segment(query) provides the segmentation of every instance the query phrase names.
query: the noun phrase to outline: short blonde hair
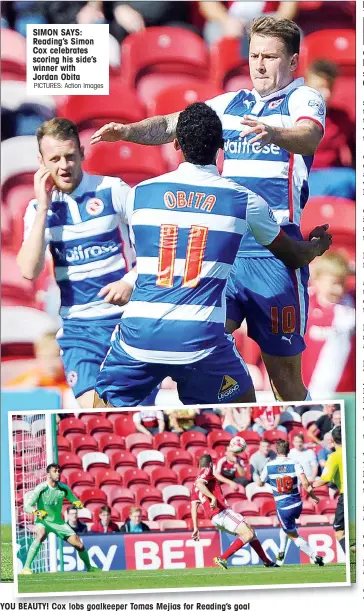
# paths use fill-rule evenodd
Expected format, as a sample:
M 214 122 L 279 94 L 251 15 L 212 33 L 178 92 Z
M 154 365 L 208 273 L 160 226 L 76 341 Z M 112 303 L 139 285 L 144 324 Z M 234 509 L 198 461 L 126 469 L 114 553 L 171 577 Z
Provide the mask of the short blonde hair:
M 137 511 L 141 513 L 142 513 L 142 509 L 138 506 L 131 506 L 129 510 L 129 515 L 130 515 Z
M 350 272 L 349 262 L 347 258 L 339 252 L 335 251 L 330 251 L 321 256 L 316 258 L 313 262 L 311 266 L 312 277 L 316 278 L 324 274 L 330 274 L 341 277 L 346 277 Z
M 41 142 L 44 136 L 50 136 L 61 141 L 74 140 L 80 150 L 81 145 L 77 126 L 70 120 L 58 117 L 54 117 L 54 118 L 43 123 L 38 129 L 36 133 L 37 140 L 40 153 L 41 153 Z

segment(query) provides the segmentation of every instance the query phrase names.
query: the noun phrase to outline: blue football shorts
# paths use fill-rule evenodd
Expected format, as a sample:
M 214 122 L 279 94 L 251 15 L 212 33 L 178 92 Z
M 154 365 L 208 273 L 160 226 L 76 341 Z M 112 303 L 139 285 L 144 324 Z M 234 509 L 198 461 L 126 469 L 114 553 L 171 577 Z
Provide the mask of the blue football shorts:
M 63 326 L 58 332 L 56 337 L 61 350 L 61 356 L 63 363 L 68 384 L 71 387 L 76 398 L 88 391 L 94 389 L 97 376 L 101 365 L 110 347 L 110 341 L 112 333 L 120 319 L 119 317 L 103 321 L 99 319 L 81 321 L 79 320 L 63 320 Z
M 237 351 L 232 336 L 225 335 L 218 346 L 206 357 L 194 363 L 183 365 L 175 365 L 159 363 L 148 363 L 137 360 L 130 356 L 122 347 L 120 343 L 120 325 L 112 339 L 111 348 L 100 370 L 96 384 L 96 391 L 103 400 L 115 407 L 128 407 L 137 406 L 165 377 L 170 376 L 176 381 L 180 400 L 186 405 L 228 403 L 240 397 L 253 387 L 252 379 L 244 362 Z
M 279 260 L 274 257 L 238 257 L 235 261 L 228 280 L 227 291 L 227 318 L 235 321 L 239 324 L 246 319 L 249 337 L 256 341 L 263 352 L 273 356 L 291 356 L 301 353 L 305 348 L 304 336 L 307 322 L 308 304 L 308 294 L 307 289 L 309 274 L 308 267 L 295 270 L 288 268 Z
M 281 524 L 282 529 L 286 532 L 295 532 L 297 529 L 296 521 L 300 516 L 302 512 L 302 508 L 303 506 L 301 502 L 300 504 L 295 507 L 290 508 L 286 509 L 280 508 L 279 509 L 277 505 L 277 515 L 279 520 Z

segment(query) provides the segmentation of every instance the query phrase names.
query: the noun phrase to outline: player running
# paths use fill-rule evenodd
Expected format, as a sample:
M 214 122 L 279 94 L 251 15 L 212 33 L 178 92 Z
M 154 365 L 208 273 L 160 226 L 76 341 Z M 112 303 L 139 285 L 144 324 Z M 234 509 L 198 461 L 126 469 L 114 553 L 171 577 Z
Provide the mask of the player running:
M 26 279 L 34 280 L 39 276 L 44 264 L 46 248 L 48 244 L 53 260 L 56 281 L 60 289 L 62 326 L 57 335 L 67 379 L 80 406 L 85 409 L 93 406 L 95 379 L 109 347 L 111 334 L 120 317 L 122 311 L 119 305 L 128 301 L 132 290 L 130 278 L 133 256 L 125 214 L 125 203 L 130 187 L 118 178 L 85 174 L 82 169 L 83 151 L 76 126 L 66 119 L 55 118 L 42 124 L 37 133 L 40 167 L 34 176 L 35 198 L 28 204 L 24 219 L 24 240 L 17 259 L 22 274 Z
M 219 175 L 216 166 L 217 151 L 222 145 L 222 124 L 216 113 L 204 103 L 195 103 L 181 113 L 178 120 L 175 148 L 181 149 L 184 161 L 176 171 L 142 182 L 131 190 L 127 201 L 129 225 L 137 256 L 138 279 L 130 301 L 112 338 L 111 347 L 97 378 L 96 391 L 106 404 L 117 407 L 135 406 L 165 377 L 170 376 L 176 381 L 180 400 L 185 404 L 205 404 L 255 401 L 255 393 L 250 375 L 231 338 L 224 333 L 226 283 L 242 237 L 248 226 L 260 243 L 294 267 L 303 265 L 328 248 L 332 237 L 325 233 L 326 226 L 317 229 L 319 238 L 312 242 L 296 242 L 281 231 L 265 201 L 254 193 Z
M 102 570 L 91 566 L 91 564 L 88 553 L 82 542 L 71 527 L 62 519 L 62 511 L 63 501 L 66 499 L 72 503 L 75 508 L 79 509 L 83 507 L 82 503 L 72 492 L 69 487 L 60 481 L 61 472 L 61 468 L 58 464 L 52 463 L 47 466 L 47 480 L 39 485 L 31 492 L 24 496 L 24 512 L 35 515 L 35 538 L 29 548 L 26 560 L 22 574 L 27 575 L 32 574 L 31 565 L 39 551 L 43 542 L 51 532 L 61 539 L 66 541 L 76 549 L 80 558 L 84 563 L 88 572 L 94 572 Z
M 199 462 L 199 466 L 201 470 L 194 483 L 191 493 L 191 514 L 193 525 L 193 530 L 192 539 L 199 541 L 198 518 L 198 506 L 201 504 L 207 518 L 209 518 L 216 529 L 235 535 L 237 538 L 222 555 L 214 558 L 212 561 L 223 569 L 227 569 L 227 560 L 240 549 L 245 545 L 249 543 L 266 567 L 277 567 L 278 565 L 271 561 L 264 551 L 256 535 L 253 527 L 245 522 L 244 518 L 229 507 L 223 496 L 220 484 L 213 473 L 213 464 L 211 456 L 207 454 L 200 457 Z
M 226 93 L 206 102 L 216 111 L 223 123 L 224 149 L 223 175 L 250 189 L 268 200 L 277 221 L 290 236 L 300 239 L 299 218 L 309 196 L 308 177 L 315 152 L 323 136 L 325 116 L 325 102 L 317 91 L 304 85 L 304 80 L 293 78 L 298 64 L 300 45 L 300 30 L 293 21 L 263 15 L 252 22 L 249 54 L 250 74 L 255 89 Z M 303 338 L 306 326 L 308 296 L 307 291 L 308 269 L 291 270 L 258 243 L 249 230 L 244 237 L 229 279 L 227 294 L 228 333 L 234 332 L 246 318 L 249 336 L 259 344 L 276 397 L 287 401 L 311 399 L 301 377 L 301 354 L 305 347 Z M 91 142 L 124 140 L 145 144 L 160 144 L 172 141 L 175 136 L 179 112 L 168 115 L 149 118 L 137 123 L 126 125 L 112 123 L 104 126 L 93 135 Z
M 303 487 L 316 504 L 319 502 L 318 497 L 313 493 L 311 484 L 309 483 L 301 465 L 297 462 L 288 458 L 289 449 L 289 442 L 285 440 L 279 440 L 276 444 L 276 449 L 277 457 L 269 462 L 263 469 L 257 482 L 258 486 L 263 486 L 266 482 L 271 486 L 276 506 L 277 515 L 281 523 L 280 536 L 280 545 L 279 552 L 275 558 L 283 563 L 289 542 L 290 540 L 317 565 L 324 566 L 323 558 L 317 555 L 304 538 L 299 535 L 297 531 L 296 520 L 300 517 L 302 510 L 302 501 L 299 489 L 299 483 Z

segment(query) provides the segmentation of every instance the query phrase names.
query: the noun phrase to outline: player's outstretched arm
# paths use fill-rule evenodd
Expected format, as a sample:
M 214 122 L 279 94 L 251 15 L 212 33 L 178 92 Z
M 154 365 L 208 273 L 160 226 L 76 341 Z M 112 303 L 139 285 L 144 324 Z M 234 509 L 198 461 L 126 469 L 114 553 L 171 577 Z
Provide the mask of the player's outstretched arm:
M 193 539 L 198 541 L 199 539 L 198 518 L 198 509 L 199 501 L 192 501 L 191 504 L 191 515 L 193 527 L 193 532 L 192 537 Z
M 148 118 L 138 122 L 125 125 L 116 123 L 108 123 L 95 132 L 91 138 L 91 145 L 96 144 L 103 141 L 108 142 L 125 141 L 148 145 L 159 145 L 170 142 L 174 139 L 175 135 L 178 118 L 180 113 L 176 113 Z
M 321 255 L 329 249 L 332 243 L 332 235 L 327 232 L 328 225 L 324 225 L 314 229 L 321 236 L 317 237 L 313 236 L 310 241 L 298 241 L 291 239 L 282 229 L 277 237 L 267 248 L 287 266 L 295 269 L 307 266 L 312 260 Z
M 25 494 L 24 499 L 24 511 L 29 514 L 33 513 L 37 510 L 36 505 L 38 501 L 42 488 L 42 484 L 41 484 L 37 486 L 32 490 Z

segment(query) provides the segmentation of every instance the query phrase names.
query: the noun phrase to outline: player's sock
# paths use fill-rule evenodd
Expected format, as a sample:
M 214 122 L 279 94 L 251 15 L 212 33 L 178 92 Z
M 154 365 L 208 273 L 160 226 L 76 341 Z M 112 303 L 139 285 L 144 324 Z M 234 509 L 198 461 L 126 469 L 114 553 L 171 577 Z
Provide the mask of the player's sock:
M 29 548 L 24 568 L 30 568 L 32 563 L 36 556 L 42 544 L 41 542 L 36 539 L 34 539 Z
M 268 564 L 268 565 L 272 564 L 272 562 L 265 553 L 263 549 L 259 540 L 256 537 L 250 541 L 250 546 L 252 547 L 264 564 Z
M 346 553 L 346 548 L 345 539 L 345 535 L 343 538 L 339 540 L 339 543 L 344 553 Z
M 302 552 L 303 552 L 311 558 L 316 557 L 316 555 L 314 551 L 310 546 L 306 540 L 300 536 L 293 540 L 296 546 L 302 550 Z
M 226 560 L 235 553 L 242 547 L 243 547 L 245 543 L 241 539 L 237 538 L 229 547 L 220 557 L 225 560 Z
M 312 401 L 312 397 L 311 396 L 309 390 L 307 390 L 307 394 L 305 399 L 306 403 L 308 401 Z
M 91 563 L 89 557 L 88 552 L 84 546 L 82 550 L 78 550 L 77 549 L 79 556 L 84 563 L 86 567 L 87 570 L 91 569 Z
M 289 539 L 287 535 L 283 529 L 280 529 L 280 542 L 279 553 L 285 554 L 286 552 L 287 546 Z

